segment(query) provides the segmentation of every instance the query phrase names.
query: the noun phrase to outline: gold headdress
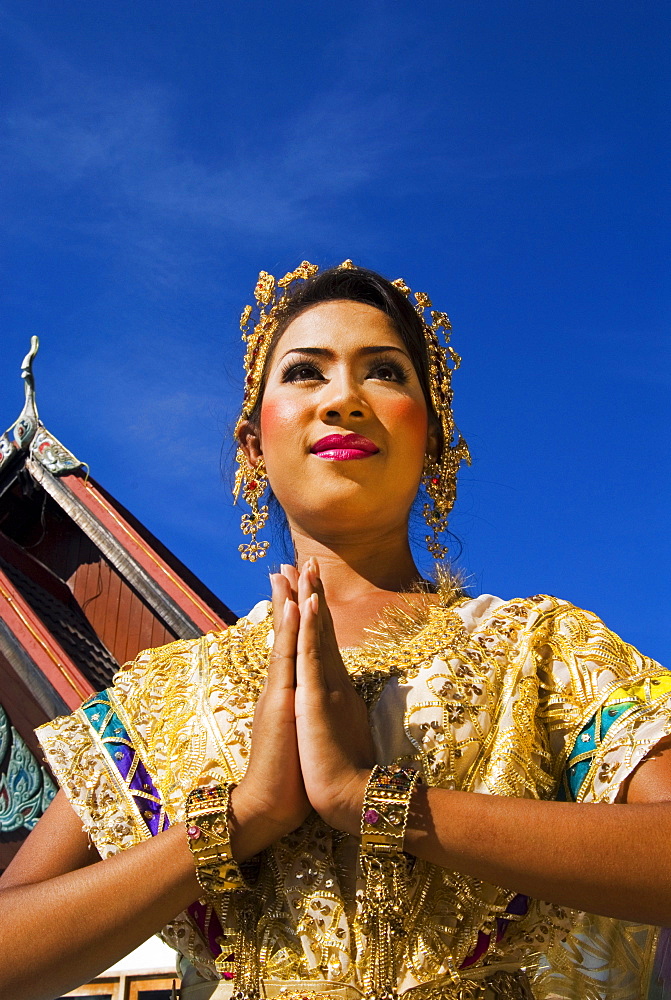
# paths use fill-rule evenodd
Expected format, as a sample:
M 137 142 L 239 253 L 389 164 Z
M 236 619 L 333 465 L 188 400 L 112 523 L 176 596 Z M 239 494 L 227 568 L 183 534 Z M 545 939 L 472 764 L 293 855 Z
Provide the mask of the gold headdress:
M 442 430 L 442 448 L 438 458 L 426 457 L 422 482 L 431 503 L 424 504 L 423 512 L 431 534 L 426 537 L 427 547 L 435 558 L 443 558 L 448 550 L 437 537 L 447 529 L 447 518 L 455 502 L 457 471 L 462 460 L 470 464 L 470 455 L 465 441 L 456 431 L 452 406 L 452 372 L 460 366 L 461 358 L 449 344 L 451 324 L 446 313 L 433 310 L 427 294 L 416 292 L 413 305 L 422 322 L 426 339 L 431 401 Z M 254 412 L 262 387 L 266 361 L 282 312 L 295 289 L 295 283 L 305 281 L 318 273 L 319 267 L 304 260 L 299 267 L 278 280 L 264 270 L 260 272 L 254 293 L 257 317 L 253 324 L 254 307 L 247 305 L 241 314 L 240 327 L 247 346 L 244 363 L 245 383 L 242 411 L 235 429 L 236 438 L 241 425 Z M 265 556 L 269 541 L 258 542 L 256 536 L 266 523 L 268 515 L 267 505 L 258 506 L 267 484 L 262 458 L 253 468 L 242 450 L 239 446 L 236 455 L 237 466 L 233 492 L 236 502 L 242 494 L 252 511 L 242 517 L 243 534 L 252 536 L 251 542 L 239 545 L 242 559 L 252 561 Z M 408 300 L 412 292 L 401 278 L 391 282 Z M 344 270 L 356 268 L 350 259 L 338 266 Z M 439 337 L 441 329 L 444 344 Z
M 425 293 L 416 292 L 414 307 L 423 323 L 427 346 L 430 391 L 433 408 L 440 422 L 442 433 L 442 447 L 438 458 L 427 456 L 425 460 L 423 482 L 427 495 L 432 502 L 424 505 L 423 512 L 428 527 L 432 534 L 425 537 L 427 548 L 435 558 L 444 558 L 448 549 L 437 537 L 447 529 L 447 519 L 456 499 L 456 486 L 458 470 L 462 460 L 470 464 L 471 458 L 466 441 L 457 432 L 452 408 L 453 392 L 451 381 L 453 372 L 459 368 L 462 359 L 449 342 L 452 326 L 447 314 L 432 309 L 432 302 Z M 413 293 L 401 278 L 391 282 L 408 298 Z M 430 324 L 425 314 L 429 310 Z M 439 337 L 441 329 L 444 344 Z

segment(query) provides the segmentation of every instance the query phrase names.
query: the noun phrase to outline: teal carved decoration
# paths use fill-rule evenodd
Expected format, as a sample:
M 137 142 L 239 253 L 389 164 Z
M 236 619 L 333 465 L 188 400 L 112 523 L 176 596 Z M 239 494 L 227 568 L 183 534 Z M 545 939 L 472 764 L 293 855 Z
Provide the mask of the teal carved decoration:
M 24 406 L 18 418 L 0 438 L 0 470 L 11 461 L 16 454 L 23 451 L 55 475 L 70 472 L 83 465 L 65 446 L 46 429 L 39 417 L 36 404 L 33 363 L 39 348 L 39 337 L 32 336 L 30 350 L 22 362 L 21 376 L 24 381 Z
M 10 833 L 24 829 L 31 830 L 56 794 L 56 786 L 44 767 L 39 764 L 20 735 L 10 723 L 6 713 L 0 704 L 0 833 Z

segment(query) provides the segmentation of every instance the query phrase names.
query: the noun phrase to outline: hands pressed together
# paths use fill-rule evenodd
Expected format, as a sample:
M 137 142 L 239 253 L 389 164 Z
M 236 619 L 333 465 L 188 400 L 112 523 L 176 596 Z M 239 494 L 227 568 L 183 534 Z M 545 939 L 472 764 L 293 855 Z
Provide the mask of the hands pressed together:
M 271 575 L 274 630 L 274 643 L 269 662 L 267 682 L 257 704 L 253 725 L 252 748 L 247 772 L 233 794 L 233 809 L 264 823 L 268 843 L 297 828 L 314 808 L 330 826 L 358 835 L 364 790 L 375 758 L 366 705 L 353 686 L 340 655 L 316 560 L 309 558 L 300 573 L 292 566 L 283 566 L 281 573 Z

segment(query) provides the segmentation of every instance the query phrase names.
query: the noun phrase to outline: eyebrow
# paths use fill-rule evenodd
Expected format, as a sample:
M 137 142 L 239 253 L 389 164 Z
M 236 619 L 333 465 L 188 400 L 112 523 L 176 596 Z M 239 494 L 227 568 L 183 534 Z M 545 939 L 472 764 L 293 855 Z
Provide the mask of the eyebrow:
M 281 357 L 283 358 L 292 353 L 296 353 L 329 358 L 334 358 L 337 354 L 332 350 L 327 348 L 313 347 L 297 347 L 289 350 Z M 406 359 L 408 356 L 406 351 L 391 345 L 378 345 L 361 348 L 358 353 L 365 356 L 389 352 L 394 352 L 402 354 Z

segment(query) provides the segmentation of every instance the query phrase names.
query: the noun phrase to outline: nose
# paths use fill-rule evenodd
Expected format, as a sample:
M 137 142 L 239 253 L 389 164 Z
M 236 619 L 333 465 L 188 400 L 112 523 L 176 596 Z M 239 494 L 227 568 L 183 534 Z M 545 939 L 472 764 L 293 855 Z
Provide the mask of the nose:
M 362 395 L 360 387 L 351 372 L 342 371 L 337 373 L 334 372 L 328 383 L 324 388 L 319 407 L 319 415 L 323 422 L 328 423 L 341 422 L 350 418 L 363 418 L 369 414 L 369 407 Z

